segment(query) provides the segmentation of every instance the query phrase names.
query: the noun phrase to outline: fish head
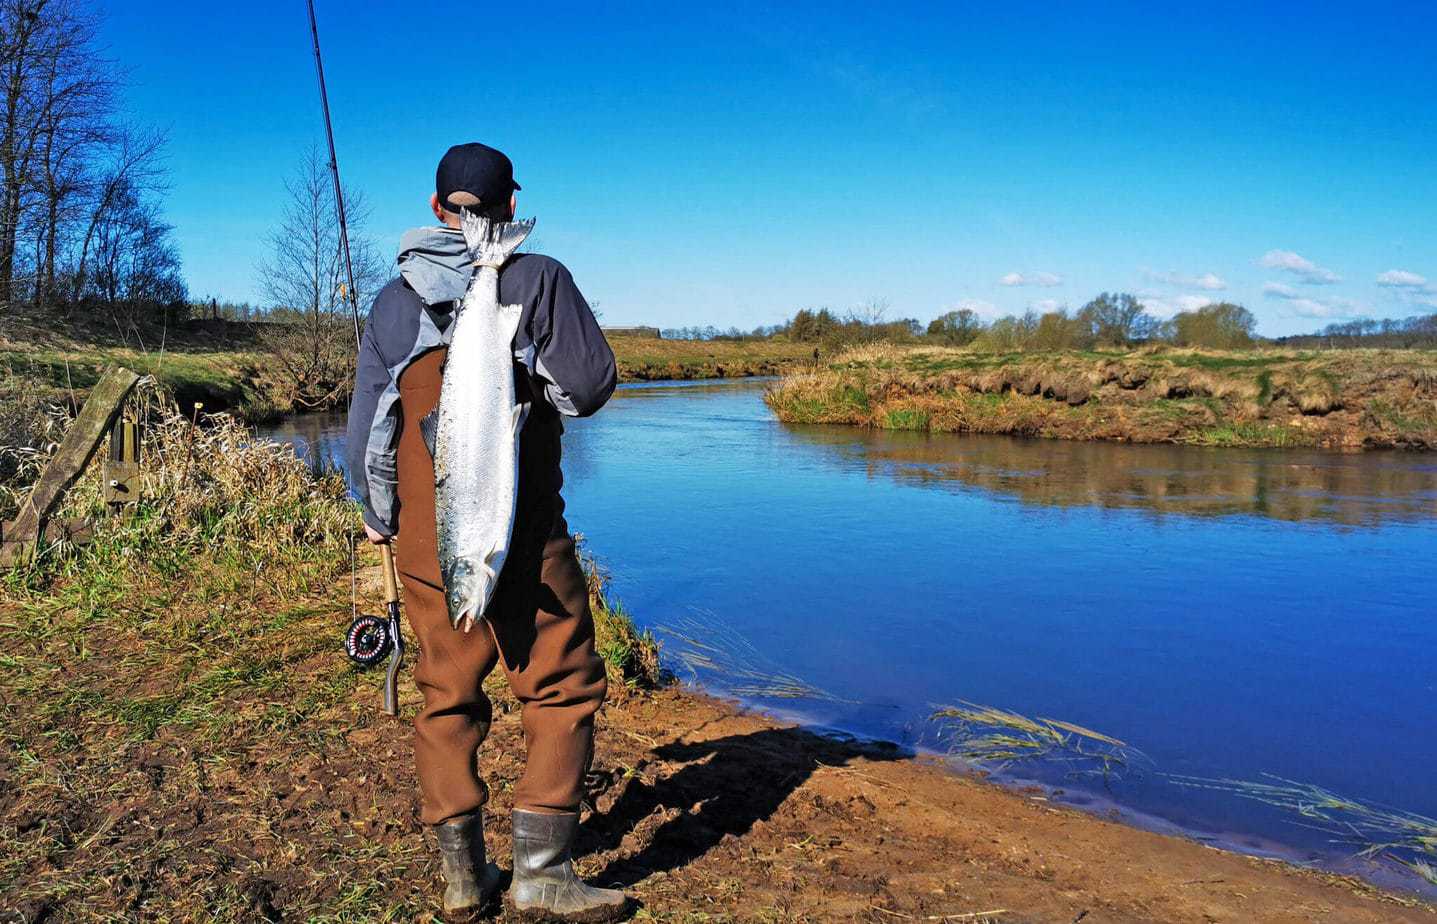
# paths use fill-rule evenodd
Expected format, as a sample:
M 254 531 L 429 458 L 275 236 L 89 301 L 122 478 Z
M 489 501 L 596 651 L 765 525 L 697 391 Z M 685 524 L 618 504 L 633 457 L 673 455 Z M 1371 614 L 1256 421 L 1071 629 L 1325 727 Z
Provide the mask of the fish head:
M 493 590 L 495 579 L 495 572 L 484 563 L 465 557 L 458 557 L 450 562 L 443 570 L 447 607 L 452 627 L 458 629 L 462 626 L 466 632 L 482 617 Z

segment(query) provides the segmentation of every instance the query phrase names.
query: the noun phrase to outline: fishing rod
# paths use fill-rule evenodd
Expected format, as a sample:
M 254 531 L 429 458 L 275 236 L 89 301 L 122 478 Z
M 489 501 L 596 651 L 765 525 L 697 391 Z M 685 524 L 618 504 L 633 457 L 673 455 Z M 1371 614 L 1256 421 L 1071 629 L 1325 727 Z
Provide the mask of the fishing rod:
M 397 690 L 397 675 L 402 662 L 404 648 L 400 622 L 398 584 L 392 544 L 388 541 L 381 544 L 387 618 L 359 614 L 354 575 L 355 570 L 354 551 L 351 544 L 351 572 L 352 622 L 345 639 L 346 652 L 353 661 L 364 668 L 377 664 L 388 653 L 389 661 L 383 691 L 383 711 L 391 716 L 398 715 Z M 326 134 L 341 248 L 346 274 L 345 296 L 350 305 L 357 351 L 362 349 L 360 322 L 345 211 L 313 0 L 307 0 L 307 5 L 321 106 Z
M 307 0 L 307 4 L 319 92 L 327 140 L 330 170 L 332 178 L 342 253 L 344 261 L 347 281 L 346 294 L 351 307 L 356 345 L 359 350 L 361 337 L 357 298 L 355 287 L 344 203 L 333 133 L 320 47 L 315 10 L 313 0 Z

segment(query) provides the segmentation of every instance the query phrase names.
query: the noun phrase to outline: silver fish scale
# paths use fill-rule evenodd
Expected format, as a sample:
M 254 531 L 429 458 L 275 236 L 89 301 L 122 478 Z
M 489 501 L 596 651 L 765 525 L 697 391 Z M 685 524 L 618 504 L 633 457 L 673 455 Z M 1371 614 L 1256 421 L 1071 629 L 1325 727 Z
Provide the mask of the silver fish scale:
M 439 557 L 451 624 L 468 630 L 484 616 L 509 549 L 517 498 L 519 434 L 529 407 L 516 399 L 512 345 L 523 307 L 498 304 L 498 270 L 531 231 L 534 221 L 496 223 L 464 212 L 461 225 L 475 272 L 459 308 L 445 362 L 435 432 L 436 521 Z

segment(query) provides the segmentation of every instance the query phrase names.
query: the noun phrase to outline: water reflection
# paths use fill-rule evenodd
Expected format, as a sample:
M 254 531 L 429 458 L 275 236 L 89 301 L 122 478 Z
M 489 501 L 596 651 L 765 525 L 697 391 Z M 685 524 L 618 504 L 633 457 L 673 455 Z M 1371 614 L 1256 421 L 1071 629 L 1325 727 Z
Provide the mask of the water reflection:
M 345 438 L 346 415 L 339 413 L 312 413 L 292 416 L 260 430 L 262 436 L 282 442 L 291 443 L 300 457 L 315 471 L 344 470 Z
M 1437 514 L 1437 465 L 1423 456 L 1399 453 L 1349 454 L 1075 442 L 978 435 L 926 434 L 809 426 L 789 428 L 794 438 L 835 453 L 847 468 L 859 464 L 873 477 L 887 477 L 931 487 L 975 488 L 1010 495 L 1026 503 L 1065 507 L 1140 508 L 1159 514 L 1205 516 L 1252 515 L 1287 521 L 1314 520 L 1358 527 L 1430 518 Z
M 792 426 L 785 428 L 792 441 L 821 450 L 843 468 L 916 485 L 957 490 L 974 488 L 1013 497 L 1024 503 L 1049 506 L 1147 510 L 1156 515 L 1219 516 L 1248 515 L 1295 522 L 1307 520 L 1358 527 L 1437 518 L 1437 462 L 1424 455 L 1396 452 L 1354 454 L 1285 450 L 1258 450 L 1025 439 L 1005 436 L 933 434 L 871 430 L 834 426 Z M 343 467 L 345 415 L 323 413 L 294 416 L 264 430 L 265 436 L 292 443 L 309 463 L 329 468 Z M 733 392 L 733 385 L 702 383 L 627 386 L 619 392 L 625 401 L 672 398 L 676 389 L 693 396 Z M 570 441 L 566 449 L 570 462 L 579 467 L 585 447 Z M 760 417 L 768 412 L 755 402 L 744 410 Z

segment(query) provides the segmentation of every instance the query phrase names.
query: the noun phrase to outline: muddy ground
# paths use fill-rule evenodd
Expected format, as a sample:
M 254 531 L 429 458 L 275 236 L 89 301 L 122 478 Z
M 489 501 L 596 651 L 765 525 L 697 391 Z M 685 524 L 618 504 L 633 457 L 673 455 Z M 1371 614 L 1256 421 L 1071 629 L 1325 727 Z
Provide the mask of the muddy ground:
M 348 600 L 348 581 L 245 630 L 265 640 L 263 665 L 225 660 L 220 648 L 181 670 L 205 634 L 168 632 L 149 638 L 153 666 L 137 675 L 117 624 L 110 653 L 90 626 L 95 649 L 39 684 L 2 687 L 7 746 L 0 764 L 1 911 L 18 921 L 173 920 L 300 921 L 433 920 L 439 871 L 419 817 L 407 723 L 378 714 L 376 674 L 356 674 L 341 663 L 332 641 Z M 581 870 L 596 882 L 628 888 L 641 902 L 634 919 L 671 922 L 779 921 L 1212 922 L 1437 922 L 1434 909 L 1353 881 L 1241 856 L 1108 822 L 905 757 L 891 747 L 823 738 L 687 690 L 619 693 L 603 714 L 579 854 Z M 496 679 L 498 716 L 480 763 L 493 792 L 488 840 L 494 859 L 509 864 L 504 820 L 523 755 L 519 715 Z M 11 671 L 29 665 L 20 655 L 63 636 L 31 621 L 55 613 L 11 611 L 3 614 Z M 411 716 L 419 695 L 405 674 L 404 709 Z

